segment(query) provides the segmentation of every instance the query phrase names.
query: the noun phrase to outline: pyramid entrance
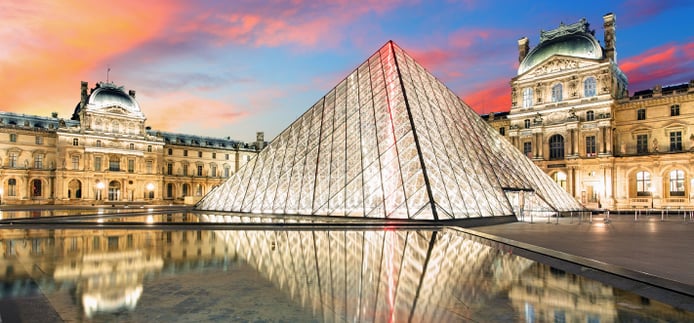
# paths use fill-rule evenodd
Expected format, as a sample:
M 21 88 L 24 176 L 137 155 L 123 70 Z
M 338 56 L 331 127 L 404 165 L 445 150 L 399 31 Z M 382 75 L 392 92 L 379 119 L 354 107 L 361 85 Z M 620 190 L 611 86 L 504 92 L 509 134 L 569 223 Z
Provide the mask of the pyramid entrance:
M 281 133 L 252 160 L 224 183 L 207 194 L 195 207 L 200 210 L 252 213 L 402 219 L 441 220 L 517 215 L 526 196 L 532 196 L 534 206 L 553 212 L 575 211 L 583 208 L 547 175 L 485 122 L 454 93 L 390 40 Z M 521 191 L 533 194 L 516 194 Z

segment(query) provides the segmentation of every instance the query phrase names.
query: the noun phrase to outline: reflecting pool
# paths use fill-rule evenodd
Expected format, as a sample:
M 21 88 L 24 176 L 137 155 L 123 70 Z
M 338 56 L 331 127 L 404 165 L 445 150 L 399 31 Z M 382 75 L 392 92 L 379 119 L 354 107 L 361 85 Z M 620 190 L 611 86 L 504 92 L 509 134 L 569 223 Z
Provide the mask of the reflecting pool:
M 66 213 L 1 213 L 0 250 L 3 256 L 0 266 L 0 317 L 3 321 L 119 321 L 142 322 L 182 321 L 386 322 L 537 322 L 694 321 L 694 313 L 683 310 L 524 258 L 453 228 L 410 227 L 397 225 L 362 226 L 319 223 L 307 218 L 257 217 L 223 214 L 140 209 L 121 210 L 92 209 Z

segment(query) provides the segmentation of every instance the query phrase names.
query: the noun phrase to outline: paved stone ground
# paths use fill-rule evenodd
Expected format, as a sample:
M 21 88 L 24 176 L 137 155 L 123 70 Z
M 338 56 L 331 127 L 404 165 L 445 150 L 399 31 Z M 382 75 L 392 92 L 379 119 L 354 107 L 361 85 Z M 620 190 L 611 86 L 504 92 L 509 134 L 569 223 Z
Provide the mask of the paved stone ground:
M 591 223 L 585 216 L 580 223 L 576 217 L 572 218 L 549 219 L 549 224 L 546 218 L 536 218 L 534 223 L 520 222 L 472 228 L 473 230 L 590 259 L 631 270 L 652 275 L 691 286 L 691 290 L 694 291 L 694 222 L 680 215 L 663 216 L 664 222 L 660 215 L 640 216 L 635 222 L 633 214 L 611 215 L 607 222 L 604 215 L 593 216 Z

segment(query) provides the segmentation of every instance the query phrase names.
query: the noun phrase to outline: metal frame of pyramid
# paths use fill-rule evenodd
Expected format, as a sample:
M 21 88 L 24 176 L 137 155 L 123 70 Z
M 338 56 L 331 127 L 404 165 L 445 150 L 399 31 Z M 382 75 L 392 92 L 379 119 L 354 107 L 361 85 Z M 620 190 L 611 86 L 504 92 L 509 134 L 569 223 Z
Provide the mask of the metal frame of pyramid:
M 534 204 L 553 212 L 581 210 L 581 205 L 483 120 L 453 92 L 415 61 L 393 42 L 389 41 L 281 133 L 256 157 L 221 185 L 210 192 L 196 205 L 196 209 L 249 213 L 315 215 L 399 219 L 439 220 L 516 215 L 526 199 L 533 199 Z M 517 192 L 533 192 L 524 195 Z

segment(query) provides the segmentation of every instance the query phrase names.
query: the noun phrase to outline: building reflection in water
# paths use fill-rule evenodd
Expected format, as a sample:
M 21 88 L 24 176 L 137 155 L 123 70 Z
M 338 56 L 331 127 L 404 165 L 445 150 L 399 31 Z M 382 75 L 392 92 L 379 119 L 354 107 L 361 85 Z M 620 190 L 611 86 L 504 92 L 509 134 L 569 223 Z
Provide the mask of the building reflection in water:
M 140 296 L 147 293 L 145 282 L 161 275 L 176 275 L 203 267 L 223 268 L 230 265 L 230 260 L 246 263 L 295 303 L 308 310 L 321 321 L 458 321 L 472 319 L 479 321 L 522 321 L 531 322 L 556 321 L 611 322 L 636 312 L 653 311 L 660 317 L 675 319 L 689 318 L 688 313 L 674 311 L 667 306 L 616 290 L 600 283 L 554 269 L 469 238 L 466 234 L 449 228 L 440 231 L 387 229 L 375 230 L 271 230 L 264 228 L 253 230 L 199 231 L 91 230 L 0 230 L 0 245 L 4 260 L 0 265 L 0 277 L 5 284 L 3 298 L 68 289 L 85 316 L 90 317 L 99 312 L 135 311 Z M 187 221 L 264 223 L 289 220 L 200 214 L 187 216 Z M 172 221 L 172 217 L 154 219 L 158 222 Z

